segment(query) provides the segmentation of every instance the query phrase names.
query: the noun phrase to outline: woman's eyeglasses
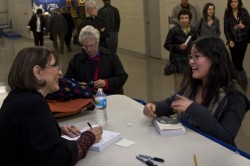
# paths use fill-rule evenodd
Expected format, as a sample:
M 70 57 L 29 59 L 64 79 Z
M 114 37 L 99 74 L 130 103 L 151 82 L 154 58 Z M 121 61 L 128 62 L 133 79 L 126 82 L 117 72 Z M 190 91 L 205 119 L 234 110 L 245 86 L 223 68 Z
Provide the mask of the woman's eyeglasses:
M 58 65 L 49 65 L 45 67 L 48 68 L 53 68 L 57 70 L 57 71 L 61 71 L 61 67 Z
M 90 45 L 83 45 L 83 47 L 81 48 L 86 49 L 91 49 L 96 48 L 97 44 L 94 44 Z

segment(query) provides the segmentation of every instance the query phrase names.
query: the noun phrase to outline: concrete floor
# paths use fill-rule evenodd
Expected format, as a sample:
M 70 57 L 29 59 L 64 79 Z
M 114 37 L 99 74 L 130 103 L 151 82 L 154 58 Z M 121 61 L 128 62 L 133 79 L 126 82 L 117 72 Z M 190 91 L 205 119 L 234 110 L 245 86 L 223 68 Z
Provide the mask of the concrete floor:
M 146 101 L 157 101 L 165 98 L 174 93 L 177 86 L 181 80 L 180 75 L 168 76 L 164 76 L 163 71 L 166 61 L 167 60 L 153 59 L 155 58 L 128 55 L 123 53 L 118 53 L 119 57 L 123 64 L 125 69 L 129 75 L 129 77 L 124 87 L 125 95 L 134 98 L 140 99 Z M 33 45 L 33 41 L 28 39 L 20 38 L 22 39 L 8 39 L 3 36 L 0 40 L 0 104 L 7 94 L 9 90 L 7 83 L 7 76 L 12 62 L 15 55 L 18 51 L 24 47 L 31 46 Z M 242 150 L 250 154 L 250 111 L 248 111 L 243 122 L 240 130 L 236 139 L 237 146 Z M 78 52 L 82 48 L 79 46 L 73 45 L 73 52 L 69 53 L 64 53 L 61 57 L 60 62 L 63 72 L 65 72 L 69 61 L 74 54 Z M 45 41 L 45 46 L 52 47 L 52 43 L 47 38 Z M 250 87 L 248 87 L 248 97 L 250 97 Z M 250 62 L 248 61 L 245 65 L 249 65 Z

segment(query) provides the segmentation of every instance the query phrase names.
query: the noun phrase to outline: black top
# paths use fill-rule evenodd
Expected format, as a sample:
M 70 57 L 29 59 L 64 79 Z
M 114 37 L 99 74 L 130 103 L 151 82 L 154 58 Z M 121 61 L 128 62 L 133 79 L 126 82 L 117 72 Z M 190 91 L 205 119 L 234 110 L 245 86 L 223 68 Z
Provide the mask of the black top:
M 196 40 L 198 36 L 198 32 L 197 31 L 194 27 L 190 26 L 190 32 L 187 33 L 187 34 L 184 32 L 179 24 L 177 24 L 177 25 L 170 29 L 167 35 L 167 37 L 164 44 L 164 48 L 169 51 L 170 51 L 170 54 L 174 54 L 174 56 L 180 56 L 187 57 L 187 56 L 190 52 L 192 45 L 192 41 L 194 41 Z M 186 43 L 185 42 L 189 36 L 193 36 L 188 44 L 188 48 L 185 50 L 181 50 L 180 48 L 180 44 Z
M 225 142 L 230 144 L 235 145 L 234 140 L 237 134 L 243 120 L 245 114 L 249 108 L 249 103 L 247 97 L 242 93 L 235 90 L 231 90 L 217 103 L 218 105 L 213 115 L 211 109 L 204 106 L 195 102 L 190 105 L 185 112 L 181 113 L 180 119 L 199 129 L 204 132 L 209 134 Z M 175 100 L 175 95 L 174 95 L 164 100 L 156 103 L 156 112 L 157 116 L 169 116 L 175 113 L 171 107 L 172 102 Z M 177 93 L 181 95 L 184 93 L 182 92 Z M 195 98 L 188 97 L 192 100 Z
M 37 16 L 35 13 L 30 19 L 28 23 L 28 26 L 30 26 L 30 30 L 34 32 L 37 32 Z M 41 15 L 40 20 L 41 33 L 43 33 L 45 26 L 45 21 L 43 15 L 42 17 Z
M 68 27 L 67 31 L 68 29 L 67 34 L 69 33 L 73 33 L 72 32 L 75 27 L 75 25 L 71 14 L 69 13 L 64 13 L 66 14 L 62 14 L 67 22 Z
M 109 32 L 119 32 L 120 26 L 120 17 L 119 12 L 117 8 L 108 3 L 104 3 L 106 4 L 101 8 L 98 11 L 98 16 L 99 16 L 104 19 L 106 23 L 108 33 Z
M 0 129 L 1 133 L 0 140 L 0 166 L 15 166 L 19 165 L 32 166 L 64 166 L 75 165 L 77 158 L 77 147 L 74 142 L 66 140 L 61 137 L 61 131 L 48 106 L 47 102 L 41 94 L 37 92 L 25 91 L 19 91 L 15 90 L 10 92 L 6 99 L 4 101 L 0 111 Z
M 94 16 L 96 17 L 86 17 L 84 20 L 82 27 L 85 27 L 86 25 L 90 25 L 97 29 L 98 31 L 99 29 L 100 35 L 100 46 L 106 47 L 107 49 L 106 44 L 106 40 L 109 36 L 107 29 L 105 20 L 98 16 Z M 103 31 L 100 30 L 103 28 L 105 28 L 105 30 Z
M 128 75 L 125 71 L 121 62 L 120 61 L 118 56 L 104 48 L 100 48 L 99 57 L 99 61 L 98 66 L 99 70 L 98 79 L 106 79 L 108 82 L 109 89 L 105 90 L 104 88 L 104 92 L 108 94 L 123 94 L 123 86 L 125 83 L 127 79 Z M 94 78 L 95 71 L 97 63 L 97 61 L 89 60 L 87 54 L 83 49 L 82 52 L 78 54 L 77 54 L 72 58 L 70 62 L 67 70 L 64 76 L 66 78 L 73 78 L 77 81 L 80 82 L 85 82 L 87 83 L 91 81 L 95 81 Z
M 241 8 L 239 12 L 240 12 L 240 16 L 237 18 L 234 17 L 232 13 L 226 12 L 225 11 L 224 20 L 224 31 L 227 41 L 227 42 L 231 41 L 243 43 L 246 45 L 249 38 L 250 32 L 250 17 L 248 12 L 245 8 Z M 239 29 L 235 30 L 234 27 L 235 25 L 239 24 L 240 20 L 245 26 L 245 28 L 243 29 Z

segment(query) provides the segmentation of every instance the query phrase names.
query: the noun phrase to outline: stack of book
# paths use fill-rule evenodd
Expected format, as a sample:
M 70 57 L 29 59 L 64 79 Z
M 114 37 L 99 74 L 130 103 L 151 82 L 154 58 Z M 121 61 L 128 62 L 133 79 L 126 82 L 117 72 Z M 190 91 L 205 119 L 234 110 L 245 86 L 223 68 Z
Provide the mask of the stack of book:
M 162 135 L 169 135 L 167 136 L 174 135 L 182 134 L 186 133 L 186 130 L 184 126 L 180 123 L 178 119 L 174 118 L 170 118 L 165 116 L 161 117 L 154 118 L 156 119 L 153 121 L 154 125 L 161 136 Z
M 92 145 L 89 150 L 92 151 L 100 152 L 102 151 L 116 142 L 121 138 L 121 134 L 116 132 L 111 131 L 103 130 L 102 139 L 98 142 Z M 77 140 L 80 136 L 72 138 L 66 135 L 63 135 L 62 137 L 68 140 Z M 83 132 L 87 130 L 89 128 L 85 128 L 80 131 Z

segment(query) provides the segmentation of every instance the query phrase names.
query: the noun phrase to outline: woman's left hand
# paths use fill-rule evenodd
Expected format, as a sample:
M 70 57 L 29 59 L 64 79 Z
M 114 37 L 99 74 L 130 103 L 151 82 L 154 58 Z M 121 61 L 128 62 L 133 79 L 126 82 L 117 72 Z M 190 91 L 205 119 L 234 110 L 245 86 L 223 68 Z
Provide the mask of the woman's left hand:
M 242 22 L 241 20 L 240 23 L 234 26 L 234 29 L 244 29 L 245 27 L 245 26 Z
M 185 112 L 189 106 L 193 103 L 193 101 L 183 96 L 176 94 L 176 98 L 175 101 L 172 102 L 171 107 L 173 110 L 177 110 L 179 112 Z
M 75 137 L 80 136 L 81 135 L 81 131 L 73 125 L 69 126 L 64 125 L 64 126 L 59 127 L 61 128 L 61 133 L 62 135 L 66 135 L 72 138 Z

